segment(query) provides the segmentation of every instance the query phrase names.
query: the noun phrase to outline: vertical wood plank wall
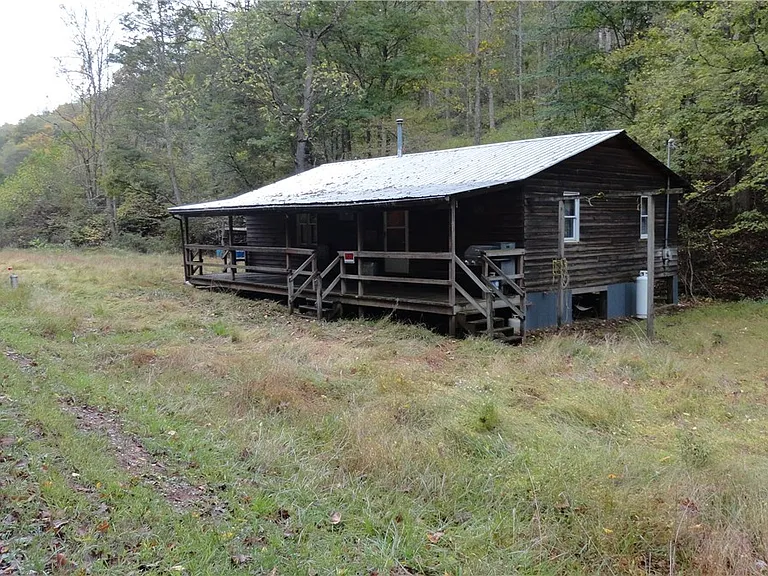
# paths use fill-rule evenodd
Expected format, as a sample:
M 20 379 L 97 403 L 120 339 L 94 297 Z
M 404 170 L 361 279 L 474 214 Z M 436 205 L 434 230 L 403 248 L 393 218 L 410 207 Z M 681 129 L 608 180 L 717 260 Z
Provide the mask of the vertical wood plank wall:
M 457 199 L 456 227 L 456 252 L 460 257 L 469 245 L 493 242 L 515 242 L 518 248 L 524 247 L 524 216 L 522 187 L 518 185 L 504 190 L 497 190 L 486 194 Z
M 646 267 L 647 240 L 640 239 L 639 197 L 612 197 L 611 192 L 634 192 L 666 189 L 666 176 L 639 157 L 621 141 L 607 141 L 552 168 L 525 182 L 525 249 L 526 286 L 528 291 L 551 291 L 557 288 L 552 282 L 552 260 L 558 256 L 558 203 L 565 191 L 580 193 L 580 240 L 576 243 L 566 243 L 565 248 L 571 287 L 603 285 L 630 282 Z M 677 273 L 677 195 L 670 198 L 670 233 L 671 259 L 663 265 L 665 198 L 658 199 L 655 222 L 656 277 L 670 276 Z
M 258 246 L 281 247 L 285 245 L 285 217 L 283 213 L 268 211 L 270 212 L 253 212 L 245 215 L 246 231 L 246 241 L 248 246 Z M 285 266 L 285 257 L 280 254 L 265 254 L 247 253 L 247 265 L 277 267 L 281 268 Z

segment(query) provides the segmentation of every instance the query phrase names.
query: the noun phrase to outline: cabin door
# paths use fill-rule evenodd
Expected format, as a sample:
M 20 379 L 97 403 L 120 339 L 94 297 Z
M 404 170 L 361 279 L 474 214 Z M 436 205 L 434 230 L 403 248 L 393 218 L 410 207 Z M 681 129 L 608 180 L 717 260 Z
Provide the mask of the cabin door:
M 385 251 L 390 252 L 407 252 L 409 249 L 409 241 L 408 210 L 384 211 L 384 241 Z M 385 258 L 384 269 L 386 273 L 405 274 L 409 274 L 409 260 L 402 258 Z

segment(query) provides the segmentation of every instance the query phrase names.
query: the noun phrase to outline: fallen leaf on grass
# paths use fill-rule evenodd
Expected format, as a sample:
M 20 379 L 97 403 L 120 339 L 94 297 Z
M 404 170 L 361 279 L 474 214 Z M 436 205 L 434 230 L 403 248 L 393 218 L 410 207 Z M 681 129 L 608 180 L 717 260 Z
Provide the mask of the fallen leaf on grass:
M 69 524 L 69 520 L 58 520 L 60 521 L 52 522 L 50 525 L 50 530 L 51 530 L 57 534 L 59 534 L 60 533 L 62 528 L 68 524 Z
M 106 533 L 109 529 L 109 524 L 107 521 L 103 521 L 96 526 L 96 530 L 101 533 Z
M 246 564 L 251 561 L 251 557 L 247 555 L 241 554 L 236 554 L 231 557 L 231 562 L 236 566 L 241 566 Z
M 283 508 L 279 508 L 271 513 L 266 517 L 272 522 L 277 523 L 286 523 L 290 519 L 291 515 L 289 511 Z
M 265 543 L 266 539 L 262 534 L 254 534 L 247 536 L 244 540 L 244 544 L 247 546 L 254 546 Z
M 3 524 L 7 526 L 11 526 L 16 524 L 21 516 L 17 511 L 13 511 L 7 515 L 1 520 L 0 519 L 0 524 Z
M 56 553 L 53 560 L 54 567 L 59 570 L 62 570 L 76 567 L 76 565 L 67 558 L 64 554 L 60 553 Z
M 341 521 L 341 514 L 337 511 L 336 511 L 331 514 L 330 519 L 330 523 L 333 525 L 338 525 Z
M 427 534 L 427 538 L 431 544 L 437 544 L 444 535 L 446 533 L 443 531 L 437 531 L 433 532 L 428 532 Z
M 612 534 L 613 532 L 613 530 L 609 528 L 605 528 L 604 526 L 603 530 L 605 534 Z
M 694 513 L 698 513 L 699 509 L 696 503 L 692 499 L 688 498 L 684 498 L 679 502 L 680 508 L 688 512 Z

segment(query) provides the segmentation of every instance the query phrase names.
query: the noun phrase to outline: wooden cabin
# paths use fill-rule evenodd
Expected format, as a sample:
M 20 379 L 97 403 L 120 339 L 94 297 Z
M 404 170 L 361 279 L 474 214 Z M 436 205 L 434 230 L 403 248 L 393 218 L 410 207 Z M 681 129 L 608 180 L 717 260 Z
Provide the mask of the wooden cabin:
M 222 288 L 284 298 L 291 312 L 298 309 L 321 318 L 351 307 L 361 312 L 370 309 L 422 312 L 445 317 L 450 332 L 484 333 L 507 339 L 521 339 L 525 331 L 568 323 L 584 313 L 608 319 L 635 314 L 635 278 L 647 268 L 648 238 L 654 238 L 654 277 L 665 281 L 669 301 L 677 300 L 677 198 L 688 184 L 620 130 L 551 137 L 326 164 L 230 199 L 171 208 L 170 212 L 182 222 L 184 279 L 195 286 Z M 221 217 L 224 232 L 219 243 L 205 243 L 190 237 L 190 218 Z

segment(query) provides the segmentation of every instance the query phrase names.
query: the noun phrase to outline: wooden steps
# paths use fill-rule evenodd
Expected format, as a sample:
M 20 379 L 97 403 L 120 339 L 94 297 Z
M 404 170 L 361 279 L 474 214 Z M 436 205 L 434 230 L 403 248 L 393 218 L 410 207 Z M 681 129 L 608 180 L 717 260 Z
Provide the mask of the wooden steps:
M 297 309 L 300 314 L 317 319 L 317 309 L 314 301 L 312 304 L 308 303 L 300 304 Z M 338 315 L 340 310 L 338 305 L 326 304 L 325 302 L 322 307 L 322 319 L 331 319 Z
M 507 318 L 496 316 L 492 317 L 492 329 L 489 334 L 487 330 L 487 320 L 485 316 L 476 312 L 475 314 L 461 314 L 457 316 L 457 320 L 467 333 L 471 335 L 488 335 L 493 339 L 513 343 L 517 343 L 522 342 L 522 335 L 515 333 L 515 329 L 507 324 Z
M 502 326 L 504 327 L 495 328 L 493 329 L 492 338 L 498 340 L 505 342 L 512 343 L 517 343 L 522 342 L 522 335 L 514 333 L 514 328 L 509 326 Z

